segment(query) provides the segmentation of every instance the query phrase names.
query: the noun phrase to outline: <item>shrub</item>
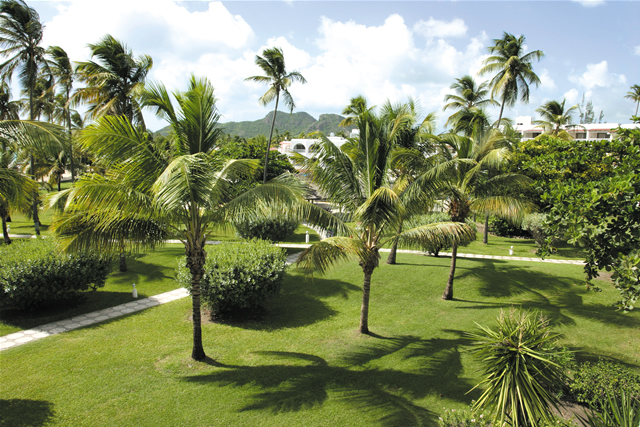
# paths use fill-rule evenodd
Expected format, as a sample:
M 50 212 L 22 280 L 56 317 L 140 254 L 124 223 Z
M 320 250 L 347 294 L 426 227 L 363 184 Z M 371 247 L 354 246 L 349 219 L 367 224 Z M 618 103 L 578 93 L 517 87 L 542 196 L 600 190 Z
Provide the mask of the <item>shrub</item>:
M 482 427 L 491 425 L 488 418 L 482 413 L 471 410 L 454 410 L 456 409 L 449 410 L 445 409 L 445 411 L 439 418 L 438 426 L 443 427 L 468 427 L 475 426 Z
M 260 219 L 247 219 L 233 224 L 236 230 L 237 235 L 244 239 L 260 239 L 274 242 L 283 241 L 295 231 L 299 225 L 299 221 L 280 218 L 274 216 Z
M 407 229 L 429 224 L 441 222 L 449 222 L 451 220 L 448 214 L 443 212 L 430 212 L 432 213 L 415 216 L 405 222 L 404 227 Z M 447 250 L 451 248 L 451 245 L 446 245 L 433 243 L 429 243 L 422 247 L 423 250 L 437 256 L 441 250 Z M 477 232 L 477 226 L 471 219 L 467 219 L 466 223 L 475 231 Z
M 202 302 L 216 314 L 228 312 L 238 309 L 247 308 L 253 308 L 259 306 L 269 297 L 279 294 L 285 269 L 286 256 L 282 249 L 271 245 L 265 241 L 255 239 L 250 241 L 239 243 L 229 243 L 212 246 L 207 248 L 207 259 L 204 268 L 205 272 L 200 284 Z M 191 276 L 183 261 L 177 273 L 177 279 L 180 284 L 190 290 L 191 282 Z
M 576 368 L 572 379 L 569 383 L 569 388 L 573 398 L 577 401 L 599 409 L 605 405 L 609 396 L 621 402 L 623 392 L 632 399 L 640 399 L 640 376 L 618 364 L 600 360 L 596 363 L 585 362 Z
M 27 239 L 20 241 L 15 241 L 12 245 L 0 247 L 0 290 L 0 306 L 14 306 L 20 309 L 31 308 L 72 298 L 82 291 L 103 287 L 107 276 L 111 270 L 111 257 L 92 252 L 85 253 L 69 254 L 61 252 L 56 242 L 52 239 Z
M 501 310 L 496 331 L 479 325 L 480 332 L 466 335 L 474 341 L 471 346 L 471 353 L 484 364 L 485 380 L 476 386 L 485 388 L 473 409 L 488 409 L 499 421 L 500 426 L 506 421 L 514 427 L 531 425 L 541 421 L 551 422 L 555 420 L 549 407 L 557 404 L 557 396 L 551 392 L 565 382 L 564 370 L 556 361 L 562 358 L 558 355 L 563 351 L 557 345 L 558 335 L 551 332 L 547 319 L 540 314 L 513 310 L 507 315 Z
M 489 229 L 496 235 L 502 237 L 530 237 L 529 233 L 521 228 L 520 226 L 514 224 L 509 220 L 494 216 L 491 216 L 489 220 Z
M 533 213 L 525 216 L 522 223 L 522 229 L 528 232 L 535 240 L 538 246 L 542 246 L 545 242 L 547 238 L 547 230 L 544 224 L 546 218 L 546 214 L 537 213 Z M 556 238 L 552 244 L 556 244 Z

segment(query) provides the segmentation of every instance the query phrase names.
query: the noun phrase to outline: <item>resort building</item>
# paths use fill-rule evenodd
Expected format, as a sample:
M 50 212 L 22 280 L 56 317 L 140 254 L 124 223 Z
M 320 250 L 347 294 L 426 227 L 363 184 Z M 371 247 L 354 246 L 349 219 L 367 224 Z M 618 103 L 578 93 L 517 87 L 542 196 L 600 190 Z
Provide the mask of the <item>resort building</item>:
M 317 139 L 293 139 L 289 141 L 284 141 L 280 143 L 279 152 L 290 156 L 294 153 L 298 153 L 308 157 L 312 156 L 313 146 L 320 141 Z M 327 138 L 339 148 L 348 140 L 345 138 L 336 136 L 332 132 Z M 350 134 L 350 138 L 356 137 L 359 133 L 358 129 L 353 129 Z
M 577 124 L 563 127 L 575 140 L 585 140 L 585 141 L 606 139 L 611 140 L 615 137 L 615 131 L 618 127 L 627 128 L 640 128 L 640 125 L 631 123 L 624 124 L 614 123 L 595 123 L 591 124 Z M 516 118 L 514 129 L 519 132 L 521 136 L 521 140 L 527 140 L 532 139 L 545 132 L 541 126 L 533 124 L 532 116 L 521 116 Z

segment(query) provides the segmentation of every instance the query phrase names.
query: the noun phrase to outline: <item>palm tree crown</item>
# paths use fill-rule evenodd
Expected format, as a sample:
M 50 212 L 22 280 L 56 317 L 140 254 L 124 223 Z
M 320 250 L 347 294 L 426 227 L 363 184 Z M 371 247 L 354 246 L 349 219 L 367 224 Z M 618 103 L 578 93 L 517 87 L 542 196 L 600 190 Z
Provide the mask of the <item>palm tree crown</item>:
M 537 50 L 524 54 L 525 37 L 522 35 L 517 38 L 513 35 L 505 32 L 502 39 L 493 39 L 494 45 L 487 48 L 491 56 L 484 61 L 484 67 L 479 71 L 480 75 L 496 73 L 490 82 L 492 97 L 499 96 L 502 101 L 498 122 L 500 124 L 505 105 L 513 106 L 519 97 L 522 102 L 528 102 L 530 94 L 529 85 L 534 84 L 539 87 L 540 80 L 533 70 L 532 64 L 534 60 L 540 60 L 544 55 L 543 51 Z
M 276 100 L 270 133 L 266 151 L 263 178 L 263 183 L 266 182 L 269 154 L 277 112 L 278 105 L 281 94 L 286 105 L 290 108 L 291 113 L 296 106 L 288 89 L 294 82 L 306 83 L 306 79 L 297 71 L 287 72 L 284 58 L 282 50 L 277 47 L 263 49 L 262 56 L 256 55 L 255 62 L 264 72 L 266 76 L 254 76 L 246 78 L 247 81 L 252 81 L 269 85 L 269 88 L 259 100 L 260 104 L 264 106 L 268 105 L 271 101 Z
M 110 35 L 105 35 L 97 44 L 89 44 L 93 57 L 97 60 L 78 63 L 77 69 L 79 80 L 85 83 L 86 87 L 78 90 L 75 95 L 76 102 L 85 102 L 89 104 L 88 113 L 93 118 L 105 115 L 124 115 L 132 122 L 144 127 L 144 121 L 138 99 L 144 87 L 144 83 L 153 63 L 152 58 L 147 55 L 141 55 L 135 58 L 130 50 L 121 42 Z
M 637 116 L 638 114 L 638 107 L 640 104 L 640 85 L 636 84 L 630 87 L 631 91 L 627 92 L 627 93 L 624 98 L 630 99 L 636 102 L 636 110 L 634 115 Z
M 563 99 L 562 104 L 554 100 L 545 103 L 535 111 L 540 114 L 542 119 L 534 121 L 533 123 L 543 126 L 545 130 L 556 136 L 559 134 L 564 126 L 571 125 L 572 121 L 572 112 L 578 108 L 578 104 L 575 105 L 565 110 L 566 99 Z

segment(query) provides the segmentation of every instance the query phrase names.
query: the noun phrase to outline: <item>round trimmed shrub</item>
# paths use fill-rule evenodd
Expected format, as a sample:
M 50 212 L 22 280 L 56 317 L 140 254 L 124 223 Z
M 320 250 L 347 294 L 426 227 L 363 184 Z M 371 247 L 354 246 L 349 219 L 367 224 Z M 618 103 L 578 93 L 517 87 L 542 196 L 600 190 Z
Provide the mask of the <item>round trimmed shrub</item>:
M 273 246 L 266 241 L 254 239 L 246 242 L 232 243 L 226 243 L 207 247 L 207 258 L 204 268 L 205 272 L 200 284 L 202 301 L 214 314 L 227 313 L 240 309 L 259 307 L 269 298 L 279 294 L 286 265 L 286 257 L 284 252 L 281 248 Z M 182 262 L 177 274 L 177 280 L 184 287 L 191 290 L 191 274 L 185 266 L 187 262 Z
M 258 239 L 276 242 L 282 241 L 295 232 L 300 223 L 296 220 L 284 219 L 285 218 L 269 217 L 271 218 L 253 219 L 249 219 L 239 222 L 234 223 L 237 235 L 244 239 Z
M 0 246 L 0 306 L 13 306 L 20 309 L 27 309 L 72 298 L 80 292 L 104 286 L 106 278 L 111 270 L 112 258 L 95 252 L 77 253 L 65 253 L 61 251 L 54 239 L 17 239 L 10 245 Z

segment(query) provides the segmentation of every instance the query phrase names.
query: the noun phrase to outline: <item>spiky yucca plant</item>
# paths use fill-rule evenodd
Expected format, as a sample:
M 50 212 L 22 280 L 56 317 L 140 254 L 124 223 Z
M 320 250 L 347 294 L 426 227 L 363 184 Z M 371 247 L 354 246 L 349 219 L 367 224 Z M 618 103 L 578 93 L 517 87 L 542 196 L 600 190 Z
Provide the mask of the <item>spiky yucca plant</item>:
M 472 340 L 471 353 L 477 357 L 484 366 L 485 379 L 474 388 L 485 387 L 484 392 L 474 405 L 474 409 L 489 410 L 501 427 L 506 422 L 509 426 L 539 426 L 543 422 L 553 422 L 551 407 L 557 407 L 557 397 L 550 391 L 564 382 L 564 373 L 562 367 L 554 361 L 563 351 L 556 345 L 559 335 L 550 331 L 548 320 L 539 313 L 524 311 L 519 311 L 512 309 L 507 315 L 501 309 L 496 330 L 478 325 L 480 332 L 466 334 Z

